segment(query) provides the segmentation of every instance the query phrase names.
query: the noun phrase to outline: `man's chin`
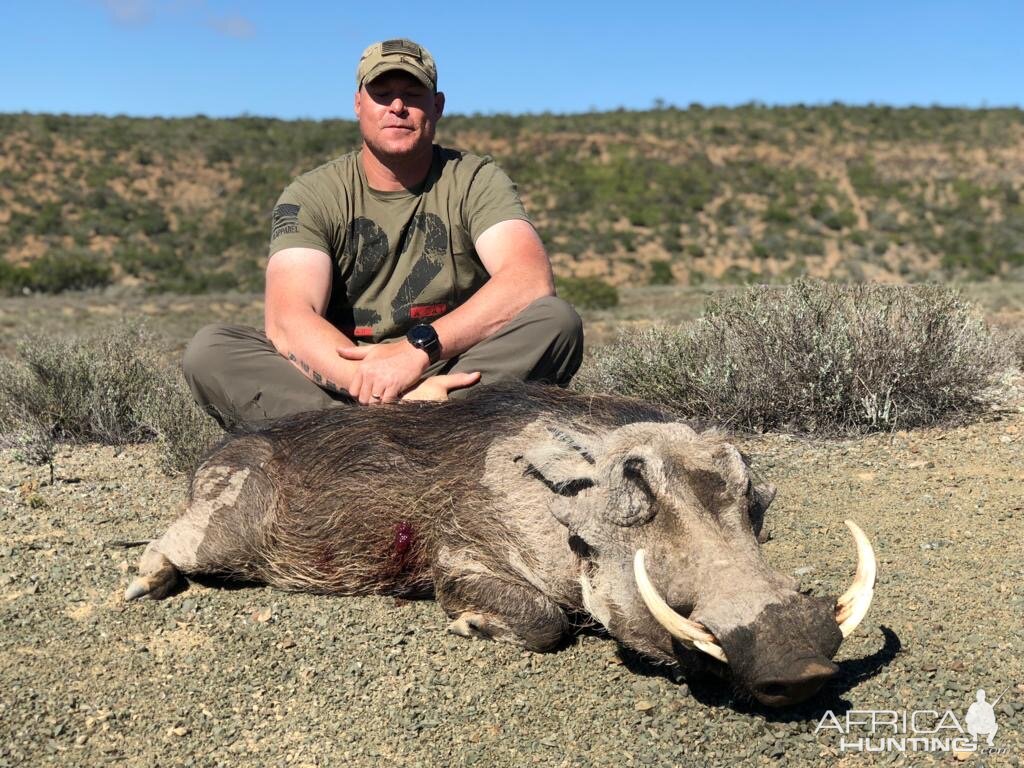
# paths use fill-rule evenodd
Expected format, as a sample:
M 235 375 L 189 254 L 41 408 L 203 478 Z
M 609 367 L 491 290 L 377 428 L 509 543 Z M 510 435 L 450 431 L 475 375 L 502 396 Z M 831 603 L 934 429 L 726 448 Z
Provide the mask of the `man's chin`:
M 374 154 L 383 157 L 407 158 L 423 151 L 419 143 L 414 141 L 397 139 L 389 141 L 376 141 L 368 144 Z
M 403 137 L 392 140 L 377 140 L 367 143 L 374 155 L 382 159 L 405 160 L 430 151 L 433 143 L 429 140 L 425 141 L 411 137 Z

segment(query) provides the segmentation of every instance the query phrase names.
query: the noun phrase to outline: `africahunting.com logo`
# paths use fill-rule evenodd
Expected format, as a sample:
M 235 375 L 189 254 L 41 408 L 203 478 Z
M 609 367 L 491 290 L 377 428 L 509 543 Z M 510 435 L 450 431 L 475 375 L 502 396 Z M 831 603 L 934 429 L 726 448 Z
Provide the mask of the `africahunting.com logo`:
M 889 710 L 849 710 L 838 716 L 831 710 L 825 711 L 814 732 L 821 737 L 833 732 L 839 739 L 838 747 L 841 752 L 923 752 L 976 753 L 989 755 L 1008 754 L 1008 748 L 995 746 L 995 737 L 999 728 L 996 718 L 995 707 L 1006 693 L 1006 689 L 992 702 L 987 701 L 985 691 L 980 688 L 961 721 L 951 709 Z

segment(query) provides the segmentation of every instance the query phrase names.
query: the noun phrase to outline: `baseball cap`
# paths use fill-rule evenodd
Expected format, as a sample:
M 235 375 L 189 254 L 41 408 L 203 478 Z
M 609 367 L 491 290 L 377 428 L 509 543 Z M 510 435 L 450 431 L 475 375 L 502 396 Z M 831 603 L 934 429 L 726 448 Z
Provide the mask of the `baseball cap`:
M 433 91 L 436 91 L 437 75 L 436 66 L 433 58 L 427 50 L 411 40 L 401 38 L 374 43 L 365 49 L 358 65 L 356 79 L 358 88 L 387 71 L 398 70 L 407 72 Z

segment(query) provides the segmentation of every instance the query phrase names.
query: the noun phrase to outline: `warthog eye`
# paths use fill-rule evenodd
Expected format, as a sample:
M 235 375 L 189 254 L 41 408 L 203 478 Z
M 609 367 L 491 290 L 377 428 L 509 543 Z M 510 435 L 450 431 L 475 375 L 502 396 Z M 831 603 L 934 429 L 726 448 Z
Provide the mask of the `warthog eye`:
M 568 539 L 568 544 L 571 551 L 578 556 L 582 558 L 590 558 L 593 554 L 593 550 L 587 542 L 579 536 L 575 534 L 571 534 Z
M 539 480 L 554 493 L 559 495 L 572 497 L 584 490 L 591 487 L 595 484 L 594 481 L 588 478 L 575 478 L 557 482 L 552 481 L 544 476 L 532 464 L 523 472 L 524 476 L 532 477 Z

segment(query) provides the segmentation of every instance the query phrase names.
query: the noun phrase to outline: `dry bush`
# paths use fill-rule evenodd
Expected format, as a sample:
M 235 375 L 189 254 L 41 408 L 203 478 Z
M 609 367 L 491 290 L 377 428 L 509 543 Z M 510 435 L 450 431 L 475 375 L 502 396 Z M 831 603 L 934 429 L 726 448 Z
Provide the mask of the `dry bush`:
M 1024 371 L 1024 327 L 1018 328 L 1001 328 L 998 335 L 999 343 L 1004 346 L 1008 354 L 1023 373 Z
M 580 388 L 634 396 L 663 404 L 688 417 L 709 419 L 740 429 L 760 431 L 782 429 L 827 435 L 905 428 L 929 424 L 978 407 L 978 396 L 1007 365 L 1007 358 L 979 316 L 955 291 L 939 286 L 838 285 L 801 280 L 785 288 L 753 287 L 735 295 L 709 300 L 704 317 L 691 326 L 673 329 L 657 327 L 620 337 L 616 344 L 597 350 L 577 381 Z
M 183 378 L 179 368 L 164 370 L 164 375 L 138 400 L 137 407 L 140 418 L 154 434 L 162 448 L 161 461 L 164 470 L 170 474 L 193 471 L 208 448 L 224 434 L 216 422 L 199 408 Z
M 56 445 L 50 425 L 44 423 L 28 415 L 23 416 L 12 429 L 0 433 L 0 447 L 14 449 L 14 455 L 17 460 L 33 466 L 50 465 L 52 479 L 53 463 L 56 453 Z
M 170 472 L 191 470 L 208 443 L 221 432 L 195 405 L 177 367 L 169 367 L 159 358 L 160 341 L 140 323 L 121 324 L 100 335 L 83 339 L 31 336 L 18 344 L 18 359 L 0 368 L 0 431 L 5 437 L 2 442 L 11 446 L 25 441 L 17 435 L 37 435 L 46 432 L 50 440 L 123 444 L 156 440 L 164 446 L 164 468 Z

